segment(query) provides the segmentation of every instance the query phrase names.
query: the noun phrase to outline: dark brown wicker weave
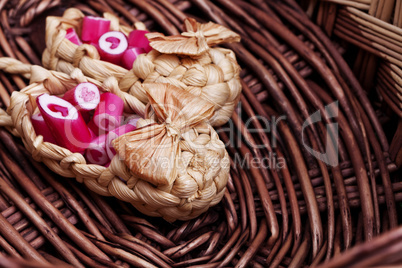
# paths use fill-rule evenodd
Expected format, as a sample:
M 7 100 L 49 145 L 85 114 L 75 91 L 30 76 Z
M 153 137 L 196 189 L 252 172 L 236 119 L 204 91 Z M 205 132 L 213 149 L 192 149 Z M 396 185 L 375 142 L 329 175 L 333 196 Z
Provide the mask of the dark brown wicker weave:
M 402 264 L 402 181 L 396 153 L 390 156 L 390 142 L 394 137 L 392 151 L 400 152 L 401 130 L 396 128 L 398 116 L 378 104 L 378 99 L 370 99 L 350 69 L 349 51 L 328 38 L 294 1 L 189 0 L 143 0 L 36 1 L 0 1 L 0 55 L 39 65 L 44 46 L 44 23 L 47 15 L 60 15 L 67 7 L 77 7 L 87 14 L 114 13 L 121 17 L 121 22 L 128 25 L 142 20 L 149 29 L 178 35 L 184 17 L 191 16 L 202 22 L 210 20 L 227 26 L 242 36 L 242 43 L 227 45 L 234 51 L 242 68 L 243 92 L 241 102 L 230 123 L 217 129 L 231 156 L 231 176 L 223 202 L 192 221 L 168 223 L 160 219 L 143 216 L 131 206 L 115 199 L 100 197 L 88 191 L 80 183 L 53 174 L 43 165 L 32 160 L 17 137 L 13 137 L 5 128 L 0 129 L 0 267 L 69 267 L 152 267 L 246 267 L 296 267 L 320 265 L 324 267 L 360 267 Z M 327 126 L 336 123 L 339 127 L 339 165 L 327 165 L 310 154 L 304 144 L 316 151 L 325 152 Z M 21 89 L 30 82 L 18 75 L 0 72 L 0 108 L 7 109 L 11 92 Z M 322 120 L 303 130 L 303 122 L 317 111 L 321 111 Z M 332 118 L 325 108 L 337 99 L 340 112 Z M 266 126 L 270 119 L 275 121 L 276 131 Z M 277 169 L 273 160 L 285 159 Z

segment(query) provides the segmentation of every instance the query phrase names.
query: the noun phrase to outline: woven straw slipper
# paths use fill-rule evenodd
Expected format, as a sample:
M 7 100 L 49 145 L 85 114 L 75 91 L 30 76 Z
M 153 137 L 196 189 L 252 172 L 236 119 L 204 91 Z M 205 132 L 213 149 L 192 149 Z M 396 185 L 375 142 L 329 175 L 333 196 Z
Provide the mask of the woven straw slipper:
M 240 76 L 239 78 L 240 68 L 232 50 L 212 46 L 223 43 L 236 42 L 240 41 L 240 36 L 224 27 L 211 22 L 204 24 L 197 23 L 194 19 L 186 19 L 184 23 L 184 31 L 181 35 L 173 36 L 165 36 L 159 33 L 151 33 L 147 35 L 153 50 L 146 54 L 141 54 L 134 63 L 133 68 L 129 70 L 114 64 L 101 60 L 98 52 L 94 46 L 86 44 L 78 46 L 65 38 L 67 28 L 74 28 L 76 32 L 80 32 L 84 14 L 78 9 L 70 8 L 60 17 L 51 16 L 47 18 L 46 29 L 46 48 L 43 54 L 42 60 L 44 68 L 70 73 L 73 68 L 80 68 L 85 75 L 102 82 L 110 76 L 116 77 L 122 90 L 130 93 L 146 104 L 148 100 L 146 94 L 140 85 L 144 82 L 169 83 L 186 90 L 214 104 L 215 113 L 209 122 L 214 126 L 221 126 L 229 120 L 240 97 L 241 89 Z M 104 17 L 111 21 L 110 31 L 120 31 L 127 35 L 132 29 L 125 26 L 119 25 L 119 19 L 105 12 Z M 135 29 L 146 29 L 142 23 L 135 23 Z

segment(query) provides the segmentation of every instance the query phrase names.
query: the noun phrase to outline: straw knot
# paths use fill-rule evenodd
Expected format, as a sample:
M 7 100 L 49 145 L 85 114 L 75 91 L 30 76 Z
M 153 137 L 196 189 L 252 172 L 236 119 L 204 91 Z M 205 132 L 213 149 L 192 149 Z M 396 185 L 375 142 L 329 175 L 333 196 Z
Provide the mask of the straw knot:
M 36 161 L 40 162 L 42 161 L 41 150 L 42 152 L 43 142 L 43 137 L 42 135 L 38 135 L 33 141 L 33 148 L 31 154 L 32 152 L 32 158 Z
M 189 38 L 193 37 L 197 38 L 199 44 L 202 41 L 206 42 L 206 38 L 205 34 L 202 30 L 198 30 L 196 31 L 190 31 L 181 33 L 182 36 L 191 37 Z
M 150 33 L 146 35 L 150 42 L 151 47 L 161 53 L 182 55 L 199 56 L 205 53 L 213 46 L 224 43 L 239 42 L 240 40 L 240 36 L 234 32 L 221 25 L 210 22 L 202 25 L 191 18 L 187 18 L 184 22 L 184 27 L 185 31 L 180 35 L 170 36 L 166 36 L 160 33 Z
M 84 56 L 86 56 L 92 59 L 96 59 L 99 60 L 100 58 L 99 54 L 97 50 L 94 46 L 86 44 L 83 44 L 76 49 L 72 59 L 72 65 L 76 68 L 78 68 L 80 64 L 81 60 Z
M 86 161 L 82 154 L 78 153 L 72 153 L 65 157 L 60 161 L 60 167 L 65 169 L 69 169 L 71 164 L 81 164 L 81 165 L 86 163 Z
M 180 136 L 180 132 L 181 132 L 179 127 L 173 122 L 172 121 L 170 117 L 168 117 L 165 121 L 164 125 L 165 125 L 167 131 L 167 135 L 170 137 L 176 136 Z

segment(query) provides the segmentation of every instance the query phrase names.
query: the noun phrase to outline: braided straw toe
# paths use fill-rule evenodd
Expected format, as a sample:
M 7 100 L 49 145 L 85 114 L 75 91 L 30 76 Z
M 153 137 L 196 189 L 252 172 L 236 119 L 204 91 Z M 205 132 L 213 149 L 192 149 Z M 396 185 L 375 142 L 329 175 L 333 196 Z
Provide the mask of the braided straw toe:
M 138 130 L 127 134 L 115 141 L 115 147 L 118 154 L 113 158 L 109 167 L 91 164 L 87 164 L 85 158 L 79 153 L 74 153 L 62 147 L 43 141 L 43 137 L 36 135 L 30 118 L 37 108 L 35 98 L 44 93 L 55 95 L 63 95 L 66 91 L 83 82 L 91 82 L 97 85 L 101 91 L 114 93 L 122 98 L 125 104 L 124 113 L 144 116 L 147 108 L 133 96 L 119 90 L 116 79 L 111 77 L 102 83 L 93 79 L 85 77 L 80 69 L 74 69 L 71 75 L 44 69 L 38 66 L 32 66 L 30 74 L 26 76 L 31 78 L 30 85 L 22 90 L 12 94 L 10 105 L 6 113 L 0 109 L 0 125 L 7 126 L 13 134 L 20 136 L 26 148 L 32 155 L 35 160 L 43 162 L 53 171 L 62 176 L 74 178 L 79 182 L 83 183 L 91 190 L 103 196 L 112 196 L 130 203 L 146 215 L 162 217 L 169 221 L 192 219 L 220 201 L 224 194 L 229 174 L 229 159 L 224 145 L 213 128 L 204 122 L 213 114 L 213 105 L 171 85 L 149 85 L 145 90 L 151 99 L 151 103 L 144 118 L 138 122 Z M 15 64 L 22 72 L 28 66 Z
M 223 198 L 229 174 L 229 159 L 224 145 L 213 128 L 205 122 L 213 113 L 213 106 L 209 103 L 171 85 L 167 84 L 144 84 L 144 89 L 149 97 L 151 105 L 147 115 L 148 120 L 141 122 L 143 127 L 114 140 L 114 146 L 120 158 L 134 175 L 126 182 L 132 190 L 136 198 L 142 201 L 132 202 L 129 195 L 127 201 L 132 203 L 136 208 L 146 214 L 154 216 L 162 216 L 169 221 L 177 219 L 184 220 L 191 219 L 206 211 L 209 207 L 217 204 Z
M 142 101 L 146 101 L 146 95 L 140 83 L 168 83 L 185 90 L 208 101 L 214 105 L 214 113 L 209 123 L 214 126 L 224 125 L 230 118 L 239 99 L 241 91 L 240 75 L 240 68 L 237 63 L 235 55 L 232 50 L 211 46 L 223 43 L 240 41 L 240 36 L 220 25 L 211 22 L 204 24 L 197 23 L 194 19 L 187 18 L 184 23 L 185 32 L 178 36 L 165 36 L 159 33 L 151 33 L 147 34 L 150 44 L 155 49 L 147 54 L 141 54 L 134 63 L 133 68 L 120 82 L 120 88 L 124 91 L 128 91 Z

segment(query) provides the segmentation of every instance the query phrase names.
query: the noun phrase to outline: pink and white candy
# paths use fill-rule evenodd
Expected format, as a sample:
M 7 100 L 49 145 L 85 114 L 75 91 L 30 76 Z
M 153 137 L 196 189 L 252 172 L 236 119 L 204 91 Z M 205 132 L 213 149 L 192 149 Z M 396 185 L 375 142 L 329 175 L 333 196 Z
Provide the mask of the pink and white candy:
M 89 127 L 98 135 L 104 134 L 120 126 L 123 114 L 124 103 L 122 99 L 116 95 L 112 93 L 107 92 L 100 95 L 100 102 L 97 108 L 94 113 L 94 115 L 90 123 L 89 122 Z
M 83 82 L 66 92 L 63 99 L 69 102 L 79 110 L 85 121 L 89 121 L 90 117 L 89 112 L 95 109 L 98 105 L 100 101 L 100 94 L 99 90 L 97 86 L 91 83 L 87 82 Z
M 38 135 L 42 135 L 45 142 L 49 142 L 55 144 L 57 144 L 55 139 L 52 134 L 52 133 L 46 123 L 41 113 L 38 113 L 31 116 L 31 121 L 34 128 L 36 134 Z
M 66 31 L 66 36 L 64 37 L 73 43 L 77 45 L 81 45 L 82 43 L 79 37 L 74 28 L 68 28 Z
M 121 60 L 124 53 L 128 47 L 127 37 L 121 32 L 115 31 L 111 31 L 104 34 L 99 38 L 98 43 L 98 49 L 101 59 L 115 64 L 117 65 L 121 65 Z
M 78 152 L 83 153 L 90 142 L 92 138 L 92 136 L 83 118 L 76 108 L 70 103 L 58 97 L 47 94 L 41 94 L 36 100 L 39 110 L 51 132 L 52 132 L 57 144 L 73 152 Z
M 115 129 L 111 131 L 107 134 L 106 141 L 106 148 L 107 154 L 110 160 L 116 155 L 116 152 L 114 148 L 113 149 L 112 141 L 120 136 L 135 130 L 136 128 L 136 121 L 130 121 L 130 122 Z
M 121 60 L 122 67 L 123 67 L 130 70 L 131 69 L 133 68 L 133 64 L 136 59 L 138 56 L 139 55 L 145 53 L 145 50 L 142 48 L 135 47 L 131 48 L 128 48 L 124 53 Z
M 106 136 L 105 134 L 98 137 L 97 137 L 91 141 L 88 147 L 85 152 L 85 157 L 88 162 L 88 163 L 102 165 L 104 166 L 110 162 L 108 155 L 106 151 Z

